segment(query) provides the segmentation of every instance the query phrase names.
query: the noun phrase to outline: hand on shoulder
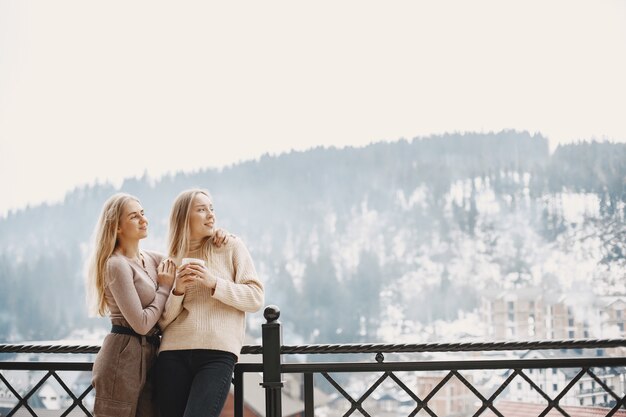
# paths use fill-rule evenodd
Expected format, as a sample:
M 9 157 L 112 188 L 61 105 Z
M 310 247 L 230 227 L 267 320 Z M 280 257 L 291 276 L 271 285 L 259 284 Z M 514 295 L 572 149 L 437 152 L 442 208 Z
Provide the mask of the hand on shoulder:
M 227 247 L 231 245 L 233 240 L 238 239 L 234 234 L 230 233 L 224 229 L 218 228 L 212 238 L 212 244 L 218 248 Z

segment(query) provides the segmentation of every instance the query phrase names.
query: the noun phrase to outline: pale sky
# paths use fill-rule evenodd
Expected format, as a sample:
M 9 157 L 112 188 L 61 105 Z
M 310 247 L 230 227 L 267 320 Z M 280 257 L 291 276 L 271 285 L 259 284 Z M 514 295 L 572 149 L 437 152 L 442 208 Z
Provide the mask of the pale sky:
M 520 130 L 547 135 L 552 146 L 582 139 L 626 141 L 626 0 L 530 0 L 386 1 L 177 1 L 0 0 L 0 217 L 10 209 L 62 199 L 66 192 L 79 185 L 108 181 L 118 186 L 123 178 L 147 173 L 156 178 L 168 172 L 223 166 L 269 153 L 320 146 L 354 146 L 446 132 Z

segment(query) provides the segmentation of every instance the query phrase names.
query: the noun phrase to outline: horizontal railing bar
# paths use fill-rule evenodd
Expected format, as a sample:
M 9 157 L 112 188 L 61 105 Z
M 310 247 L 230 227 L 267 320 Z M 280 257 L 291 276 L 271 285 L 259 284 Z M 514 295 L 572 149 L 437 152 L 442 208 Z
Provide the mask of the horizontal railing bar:
M 443 361 L 403 362 L 390 362 L 380 363 L 358 362 L 354 363 L 330 362 L 308 363 L 288 363 L 281 366 L 282 373 L 334 372 L 365 372 L 388 371 L 436 371 L 459 370 L 506 369 L 531 369 L 571 368 L 594 367 L 607 367 L 626 366 L 626 357 L 603 357 L 601 358 L 573 358 L 551 359 L 526 359 L 504 360 L 477 360 Z
M 49 345 L 27 344 L 0 344 L 0 353 L 61 353 L 84 354 L 96 354 L 100 349 L 100 345 Z
M 306 363 L 287 363 L 282 365 L 281 371 L 285 373 L 328 372 L 361 372 L 414 370 L 412 371 L 463 369 L 467 370 L 478 369 L 532 369 L 594 367 L 605 367 L 626 366 L 626 357 L 590 357 L 586 358 L 525 359 L 505 359 L 438 361 L 394 362 L 377 363 L 363 362 L 328 362 Z M 11 370 L 47 370 L 70 371 L 91 371 L 94 363 L 88 362 L 0 362 L 0 369 Z M 263 372 L 263 365 L 259 363 L 238 363 L 237 367 L 243 372 Z
M 282 346 L 281 354 L 322 354 L 345 353 L 409 353 L 432 352 L 457 352 L 492 351 L 539 350 L 570 349 L 586 349 L 620 347 L 626 347 L 626 339 L 621 338 L 617 339 L 572 339 L 560 340 L 526 341 L 484 342 L 452 343 L 399 344 L 336 344 L 314 345 Z
M 243 372 L 246 373 L 258 372 L 262 372 L 263 370 L 263 364 L 261 363 L 252 363 L 238 362 L 235 366 Z
M 491 351 L 540 350 L 567 349 L 584 349 L 622 347 L 626 347 L 626 338 L 616 339 L 571 339 L 559 340 L 525 341 L 478 342 L 458 343 L 434 343 L 412 344 L 339 344 L 287 345 L 281 346 L 281 354 L 324 354 L 347 353 L 409 353 L 432 352 L 458 352 Z M 0 353 L 64 353 L 93 354 L 99 352 L 100 346 L 94 345 L 40 345 L 18 344 L 0 344 Z M 262 354 L 262 345 L 246 345 L 241 348 L 241 354 Z
M 61 371 L 91 371 L 93 367 L 93 362 L 43 362 L 45 361 L 37 362 L 4 362 L 0 361 L 0 369 L 5 370 L 39 370 L 46 371 L 50 370 Z

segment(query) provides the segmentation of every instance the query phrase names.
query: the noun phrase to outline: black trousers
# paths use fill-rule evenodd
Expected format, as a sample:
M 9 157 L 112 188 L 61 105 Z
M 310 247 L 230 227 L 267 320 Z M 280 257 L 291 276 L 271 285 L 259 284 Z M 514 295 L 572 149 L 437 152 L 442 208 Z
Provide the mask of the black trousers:
M 201 349 L 185 350 L 164 351 L 160 352 L 157 361 L 157 396 L 161 417 L 218 417 L 225 403 L 230 387 L 236 359 L 235 355 L 229 352 Z

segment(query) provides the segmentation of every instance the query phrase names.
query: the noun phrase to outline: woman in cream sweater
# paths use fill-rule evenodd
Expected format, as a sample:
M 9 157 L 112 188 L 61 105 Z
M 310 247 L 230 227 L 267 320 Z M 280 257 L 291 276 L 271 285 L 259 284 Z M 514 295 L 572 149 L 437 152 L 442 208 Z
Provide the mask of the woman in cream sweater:
M 239 238 L 232 236 L 219 249 L 212 241 L 215 231 L 215 217 L 212 200 L 208 192 L 199 188 L 182 192 L 174 202 L 170 218 L 169 254 L 178 266 L 175 284 L 159 323 L 163 333 L 162 342 L 157 362 L 157 387 L 159 407 L 162 417 L 172 417 L 219 416 L 230 388 L 233 370 L 242 346 L 245 330 L 245 313 L 258 311 L 263 305 L 264 291 L 247 248 Z M 182 258 L 194 258 L 198 260 L 181 265 Z

